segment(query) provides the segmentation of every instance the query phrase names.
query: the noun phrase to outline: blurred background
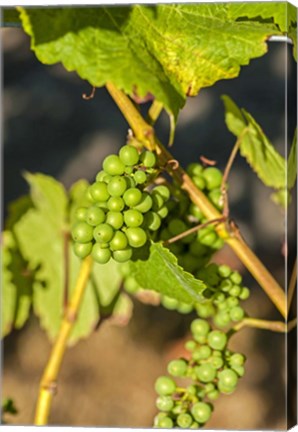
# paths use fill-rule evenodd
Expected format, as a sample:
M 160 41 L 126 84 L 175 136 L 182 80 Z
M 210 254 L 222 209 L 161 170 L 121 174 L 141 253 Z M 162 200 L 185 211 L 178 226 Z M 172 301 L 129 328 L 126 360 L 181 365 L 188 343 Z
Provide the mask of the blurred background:
M 2 117 L 3 121 L 3 210 L 5 218 L 8 203 L 29 190 L 22 176 L 23 171 L 47 173 L 62 181 L 66 188 L 82 177 L 92 181 L 106 155 L 117 151 L 125 142 L 128 126 L 105 89 L 97 89 L 94 99 L 87 101 L 82 98 L 82 93 L 91 93 L 91 87 L 74 73 L 66 72 L 61 65 L 43 66 L 30 50 L 29 38 L 20 29 L 1 29 L 3 69 Z M 67 352 L 58 382 L 58 393 L 54 399 L 50 422 L 57 425 L 90 426 L 151 427 L 156 410 L 153 385 L 156 378 L 165 373 L 167 361 L 183 354 L 183 345 L 189 336 L 188 329 L 193 315 L 186 316 L 134 301 L 134 314 L 128 326 L 120 328 L 105 322 L 99 330 Z M 235 140 L 225 127 L 223 106 L 220 96 L 226 94 L 251 113 L 280 152 L 285 154 L 285 79 L 289 82 L 288 109 L 289 138 L 291 142 L 296 124 L 296 65 L 292 62 L 291 47 L 283 43 L 271 42 L 268 54 L 244 67 L 237 79 L 219 82 L 211 88 L 203 89 L 196 98 L 189 98 L 180 115 L 172 152 L 184 167 L 190 162 L 198 161 L 201 155 L 217 161 L 220 168 L 224 168 Z M 295 333 L 290 341 L 293 350 L 290 358 L 286 357 L 286 341 L 284 335 L 258 330 L 244 329 L 232 339 L 231 348 L 247 355 L 247 372 L 233 395 L 221 396 L 215 404 L 215 411 L 208 425 L 209 429 L 286 429 L 286 411 L 293 418 L 296 404 L 293 391 L 289 388 L 287 405 L 286 392 L 287 374 L 295 371 Z M 271 191 L 265 188 L 239 155 L 231 172 L 229 194 L 232 218 L 236 220 L 245 239 L 284 287 L 285 272 L 282 248 L 285 238 L 285 215 L 270 199 Z M 51 348 L 46 336 L 39 328 L 37 320 L 32 318 L 25 328 L 6 337 L 3 344 L 2 381 L 2 395 L 12 397 L 19 411 L 18 415 L 8 419 L 13 424 L 32 424 L 39 382 Z M 246 311 L 253 316 L 266 319 L 281 319 L 260 288 L 248 274 L 230 249 L 224 248 L 216 257 L 217 262 L 224 262 L 243 273 L 245 284 L 252 289 L 251 299 L 246 302 Z M 296 253 L 295 204 L 289 208 L 288 238 L 290 245 L 290 266 Z M 169 123 L 166 115 L 162 115 L 157 125 L 158 135 L 166 144 L 169 132 Z M 293 374 L 290 382 L 296 383 Z

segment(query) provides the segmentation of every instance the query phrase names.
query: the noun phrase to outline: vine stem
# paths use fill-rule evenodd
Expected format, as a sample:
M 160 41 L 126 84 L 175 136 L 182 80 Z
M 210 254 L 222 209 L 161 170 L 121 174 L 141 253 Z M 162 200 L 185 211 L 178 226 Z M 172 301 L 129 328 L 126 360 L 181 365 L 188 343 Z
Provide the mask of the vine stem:
M 297 258 L 296 258 L 292 272 L 289 284 L 287 296 L 287 309 L 289 315 L 290 308 L 292 303 L 293 296 L 296 288 L 297 276 Z
M 149 150 L 155 150 L 158 156 L 161 166 L 167 166 L 169 171 L 173 178 L 188 194 L 193 203 L 198 206 L 208 220 L 220 219 L 223 215 L 216 209 L 203 192 L 199 190 L 182 168 L 176 163 L 173 167 L 169 162 L 174 158 L 169 152 L 159 141 L 155 136 L 153 127 L 147 123 L 135 107 L 127 95 L 116 87 L 111 83 L 106 84 L 107 89 L 127 121 L 138 140 L 142 141 Z M 216 225 L 216 230 L 221 238 L 231 247 L 248 270 L 253 276 L 279 311 L 283 317 L 287 317 L 286 297 L 285 292 L 267 269 L 245 242 L 237 234 L 228 232 L 224 223 Z
M 52 401 L 57 389 L 57 379 L 67 344 L 68 339 L 75 323 L 92 267 L 92 260 L 89 255 L 82 263 L 76 285 L 69 303 L 65 311 L 64 315 L 57 338 L 54 344 L 40 383 L 39 393 L 36 408 L 34 422 L 35 425 L 46 425 L 48 421 Z
M 251 318 L 244 318 L 241 322 L 233 327 L 233 331 L 238 331 L 244 327 L 251 327 L 261 329 L 268 330 L 276 332 L 286 333 L 292 330 L 297 324 L 297 318 L 296 318 L 292 320 L 288 323 L 280 321 L 269 321 L 261 319 Z

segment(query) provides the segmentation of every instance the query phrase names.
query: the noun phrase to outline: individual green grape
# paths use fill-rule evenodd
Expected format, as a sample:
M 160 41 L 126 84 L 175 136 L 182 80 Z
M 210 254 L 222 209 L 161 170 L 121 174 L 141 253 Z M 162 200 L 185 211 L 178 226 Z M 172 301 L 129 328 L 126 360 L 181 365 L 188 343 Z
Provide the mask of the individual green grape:
M 110 242 L 110 248 L 112 251 L 116 251 L 123 250 L 127 248 L 128 242 L 126 235 L 121 231 L 116 231 L 111 241 Z
M 136 293 L 140 288 L 139 284 L 137 282 L 134 277 L 129 276 L 125 279 L 124 286 L 125 289 L 128 293 L 132 294 Z M 122 252 L 124 251 L 117 251 L 117 253 Z M 116 253 L 115 251 L 114 253 Z
M 152 168 L 155 166 L 156 162 L 156 157 L 154 153 L 150 151 L 146 151 L 141 154 L 140 159 L 143 164 L 146 168 Z
M 87 213 L 88 209 L 85 207 L 80 207 L 76 209 L 75 214 L 75 218 L 79 221 L 84 221 L 82 222 L 86 221 Z
M 201 243 L 206 246 L 212 246 L 215 242 L 217 239 L 217 235 L 213 228 L 212 231 L 210 228 L 206 227 L 207 228 L 203 228 L 198 231 L 198 238 Z
M 175 392 L 176 388 L 176 383 L 170 378 L 166 376 L 162 376 L 158 378 L 155 383 L 155 390 L 159 395 L 163 395 L 168 396 L 166 395 L 171 395 Z
M 124 209 L 125 205 L 123 198 L 119 197 L 113 197 L 113 196 L 108 200 L 107 205 L 108 209 L 111 211 L 120 212 Z
M 125 224 L 129 227 L 138 227 L 143 224 L 144 218 L 142 214 L 142 213 L 137 210 L 131 209 L 130 209 L 124 212 L 124 220 Z
M 213 381 L 216 376 L 216 371 L 212 365 L 207 363 L 205 364 L 203 364 L 195 368 L 195 370 L 197 377 L 201 382 L 206 383 Z
M 197 163 L 193 163 L 189 164 L 186 170 L 187 172 L 191 177 L 195 175 L 199 176 L 202 175 L 203 171 L 203 166 L 201 164 Z
M 142 184 L 146 183 L 147 179 L 147 176 L 145 172 L 141 170 L 137 170 L 134 174 L 134 179 L 137 185 L 138 184 Z
M 229 291 L 232 287 L 233 286 L 232 282 L 228 279 L 226 279 L 221 282 L 219 287 L 221 291 L 225 292 L 229 292 Z
M 138 164 L 139 160 L 139 154 L 135 147 L 134 147 L 130 145 L 126 145 L 122 147 L 119 152 L 119 157 L 122 162 L 127 166 L 133 166 Z
M 192 352 L 196 349 L 197 345 L 195 341 L 194 340 L 190 340 L 186 342 L 185 345 L 184 344 L 186 350 Z
M 199 429 L 200 425 L 196 422 L 195 421 L 191 424 L 190 429 Z
M 139 189 L 135 188 L 129 188 L 131 189 L 127 189 L 123 196 L 124 201 L 127 206 L 130 207 L 134 207 L 141 203 L 142 197 L 142 193 Z
M 217 330 L 214 330 L 209 333 L 207 338 L 209 346 L 213 349 L 218 350 L 223 350 L 226 345 L 227 341 L 227 337 L 225 333 L 221 331 Z
M 125 169 L 125 173 L 131 175 L 129 174 L 133 174 L 134 168 L 131 166 L 126 166 Z
M 129 227 L 125 232 L 126 235 L 128 239 L 128 242 L 131 247 L 138 248 L 143 247 L 147 240 L 147 236 L 146 233 L 142 228 L 138 227 Z
M 100 243 L 107 243 L 111 241 L 114 235 L 114 230 L 111 225 L 105 223 L 97 226 L 95 228 L 93 232 L 93 236 L 96 241 Z
M 165 417 L 161 419 L 160 419 L 158 423 L 158 427 L 161 428 L 169 429 L 173 428 L 174 424 L 172 419 L 169 417 Z
M 88 242 L 90 243 L 74 243 L 74 251 L 75 255 L 82 259 L 86 257 L 91 253 L 92 249 L 92 242 Z
M 239 306 L 236 306 L 231 309 L 229 313 L 232 321 L 236 322 L 240 321 L 244 318 L 245 314 L 244 310 Z
M 235 388 L 238 382 L 238 377 L 235 371 L 231 369 L 225 369 L 223 370 L 218 372 L 217 376 L 218 376 L 219 381 L 224 388 Z
M 90 224 L 91 226 L 95 226 L 104 222 L 106 217 L 105 212 L 100 208 L 96 206 L 93 206 L 88 208 L 86 216 L 86 222 Z
M 230 288 L 229 293 L 230 295 L 234 297 L 238 297 L 241 293 L 241 287 L 238 285 L 234 285 Z
M 153 192 L 158 194 L 166 201 L 170 199 L 170 191 L 168 187 L 164 185 L 157 185 L 153 190 Z
M 161 303 L 166 309 L 171 310 L 176 310 L 176 307 L 177 309 L 179 302 L 175 299 L 164 295 L 162 296 L 161 297 Z
M 222 209 L 224 204 L 223 202 L 222 193 L 219 187 L 215 189 L 211 190 L 208 195 L 208 196 L 212 202 L 218 209 Z
M 224 363 L 224 361 L 221 357 L 215 356 L 214 355 L 209 359 L 211 366 L 212 364 L 213 368 L 217 370 L 223 367 Z
M 182 314 L 187 314 L 191 312 L 192 312 L 193 309 L 193 305 L 187 303 L 181 302 L 180 302 L 177 307 L 177 311 Z
M 163 206 L 159 209 L 158 209 L 156 213 L 157 213 L 159 217 L 163 219 L 167 217 L 169 213 L 168 207 L 165 205 Z
M 125 165 L 117 155 L 109 155 L 104 159 L 103 164 L 103 170 L 108 174 L 113 175 L 111 176 L 121 175 L 124 173 L 125 169 Z
M 226 302 L 229 308 L 235 308 L 233 307 L 238 306 L 239 302 L 238 298 L 230 296 L 226 300 Z
M 231 269 L 226 265 L 220 265 L 218 268 L 218 273 L 222 278 L 226 278 L 230 276 L 231 272 Z
M 151 194 L 153 204 L 152 205 L 152 210 L 157 212 L 159 210 L 164 206 L 165 201 L 163 197 L 159 194 L 154 191 L 156 190 L 153 190 Z
M 245 371 L 245 370 L 244 366 L 238 365 L 234 365 L 230 367 L 236 372 L 239 377 L 242 377 L 244 375 Z
M 201 424 L 202 424 L 206 423 L 209 419 L 211 415 L 212 411 L 210 405 L 204 402 L 198 402 L 193 405 L 191 409 L 191 413 L 196 421 Z
M 136 187 L 136 183 L 133 177 L 134 176 L 126 176 L 125 179 L 127 185 L 127 189 L 135 188 Z
M 230 280 L 236 285 L 240 285 L 242 281 L 242 277 L 239 273 L 235 271 L 236 272 L 233 272 L 230 276 Z
M 93 229 L 88 223 L 84 222 L 79 222 L 74 225 L 74 226 L 71 233 L 74 241 L 80 243 L 89 243 L 93 238 Z
M 110 176 L 103 170 L 102 170 L 98 172 L 96 176 L 96 181 L 99 182 L 103 182 L 105 177 L 106 176 Z
M 134 209 L 139 211 L 142 213 L 146 213 L 152 208 L 153 202 L 151 197 L 149 193 L 147 192 L 143 192 L 139 204 L 133 206 Z
M 192 177 L 193 184 L 194 183 L 197 187 L 197 188 L 201 190 L 205 189 L 206 185 L 206 183 L 203 177 L 202 176 L 198 176 L 196 175 Z
M 230 357 L 229 362 L 229 364 L 232 366 L 243 366 L 244 362 L 245 364 L 245 360 L 246 360 L 244 355 L 239 353 L 235 353 Z
M 174 406 L 174 402 L 171 397 L 172 396 L 159 396 L 156 401 L 156 407 L 161 411 L 166 412 L 171 411 Z
M 211 356 L 212 352 L 212 351 L 208 345 L 201 345 L 197 350 L 197 354 L 198 352 L 199 359 L 207 359 Z
M 110 260 L 111 256 L 111 251 L 107 248 L 101 248 L 100 244 L 97 243 L 93 245 L 92 252 L 92 256 L 95 262 L 96 261 L 98 263 L 103 264 L 107 263 Z
M 182 220 L 176 218 L 171 220 L 168 226 L 168 229 L 171 235 L 175 236 L 187 230 L 187 226 L 186 225 Z
M 123 225 L 124 220 L 123 215 L 121 212 L 109 211 L 106 215 L 106 220 L 105 222 L 110 225 L 116 230 L 120 229 Z
M 188 366 L 186 361 L 182 359 L 176 359 L 178 360 L 173 360 L 169 362 L 167 369 L 169 374 L 176 377 L 181 377 L 185 376 L 187 369 Z
M 196 310 L 198 315 L 202 318 L 208 318 L 214 315 L 215 313 L 215 309 L 212 303 L 211 302 L 208 302 L 204 303 L 198 303 L 196 306 Z
M 90 192 L 92 199 L 96 202 L 103 202 L 107 201 L 110 197 L 110 195 L 108 191 L 106 183 L 102 182 L 94 182 L 90 187 Z
M 195 319 L 191 324 L 191 331 L 195 336 L 195 334 L 198 335 L 206 336 L 210 330 L 210 326 L 208 322 L 204 320 L 200 319 Z
M 145 215 L 145 220 L 144 218 L 146 228 L 152 231 L 156 231 L 160 228 L 161 224 L 161 220 L 159 216 L 156 212 L 150 211 Z
M 128 247 L 122 250 L 114 250 L 112 255 L 114 260 L 121 263 L 125 262 L 131 259 L 132 255 L 132 249 Z
M 249 298 L 250 294 L 250 290 L 246 287 L 242 287 L 240 292 L 239 297 L 241 300 L 245 300 Z
M 198 219 L 199 222 L 203 217 L 203 214 L 199 208 L 193 203 L 191 203 L 189 207 L 189 211 L 190 215 L 191 215 Z
M 176 420 L 177 424 L 180 428 L 187 429 L 192 425 L 193 421 L 193 419 L 191 415 L 187 413 L 181 413 L 183 414 L 179 414 Z
M 107 186 L 107 189 L 111 197 L 121 197 L 125 192 L 127 188 L 127 183 L 124 177 L 122 176 L 114 176 L 110 181 Z
M 218 390 L 213 390 L 209 392 L 208 391 L 207 396 L 208 398 L 213 401 L 218 399 L 218 398 L 220 394 Z
M 221 328 L 226 326 L 230 323 L 231 319 L 230 314 L 226 311 L 222 311 L 218 313 L 213 317 L 213 321 L 216 326 Z
M 206 182 L 207 189 L 210 190 L 215 189 L 220 187 L 222 182 L 222 174 L 218 168 L 212 167 L 206 167 L 203 172 L 203 176 Z

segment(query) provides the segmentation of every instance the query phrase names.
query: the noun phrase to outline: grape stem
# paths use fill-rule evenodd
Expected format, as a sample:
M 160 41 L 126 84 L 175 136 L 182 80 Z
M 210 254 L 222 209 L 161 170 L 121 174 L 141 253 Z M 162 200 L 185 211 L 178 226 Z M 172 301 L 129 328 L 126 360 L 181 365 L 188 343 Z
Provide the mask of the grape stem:
M 79 275 L 77 281 L 73 294 L 65 311 L 64 315 L 57 338 L 54 344 L 47 364 L 41 379 L 37 404 L 35 413 L 34 424 L 37 425 L 46 425 L 48 421 L 52 400 L 57 390 L 57 378 L 60 370 L 68 339 L 75 323 L 91 271 L 92 265 L 92 260 L 90 256 L 82 262 Z
M 296 288 L 297 276 L 297 258 L 296 258 L 292 272 L 289 284 L 287 295 L 287 305 L 288 315 L 290 309 L 294 293 Z
M 157 120 L 163 109 L 163 104 L 157 100 L 155 99 L 151 105 L 148 111 L 148 122 L 151 124 L 149 125 L 154 125 Z
M 287 301 L 285 293 L 278 283 L 267 269 L 245 242 L 242 238 L 227 231 L 224 223 L 219 223 L 216 227 L 217 232 L 234 251 L 277 308 L 283 317 L 287 317 L 287 310 L 286 305 Z M 107 89 L 122 113 L 139 141 L 143 142 L 144 146 L 151 150 L 155 150 L 158 156 L 161 166 L 167 166 L 169 160 L 173 160 L 173 156 L 168 151 L 159 141 L 155 136 L 153 127 L 146 122 L 127 95 L 116 87 L 111 83 L 106 84 Z M 207 219 L 212 220 L 221 218 L 222 214 L 216 209 L 203 192 L 199 190 L 186 173 L 180 166 L 173 167 L 169 164 L 168 169 L 169 173 L 173 178 L 188 194 L 193 203 L 198 206 Z
M 297 323 L 297 318 L 294 319 L 288 322 L 288 323 L 280 321 L 269 321 L 261 319 L 251 318 L 244 318 L 241 322 L 233 327 L 232 331 L 238 331 L 244 327 L 251 327 L 261 329 L 268 330 L 276 332 L 287 333 L 291 331 L 292 329 L 296 327 Z
M 196 232 L 203 228 L 204 228 L 212 224 L 216 225 L 217 224 L 226 220 L 225 216 L 220 218 L 216 219 L 207 221 L 207 222 L 197 225 L 173 237 L 165 241 L 164 244 L 165 245 L 171 244 L 184 238 L 191 234 Z

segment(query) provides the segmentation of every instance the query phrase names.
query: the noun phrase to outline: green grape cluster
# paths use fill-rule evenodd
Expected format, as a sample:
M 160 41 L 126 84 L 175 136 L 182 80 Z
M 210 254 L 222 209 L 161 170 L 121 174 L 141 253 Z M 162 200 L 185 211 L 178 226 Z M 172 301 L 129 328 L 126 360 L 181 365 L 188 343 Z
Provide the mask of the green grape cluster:
M 207 318 L 212 317 L 214 323 L 217 327 L 222 328 L 234 322 L 239 322 L 244 318 L 245 314 L 244 310 L 240 304 L 240 302 L 249 298 L 250 294 L 249 289 L 242 284 L 242 276 L 236 271 L 232 271 L 230 267 L 226 265 L 218 265 L 213 263 L 201 269 L 196 276 L 205 282 L 208 288 L 205 290 L 204 294 L 207 299 L 204 303 L 197 303 L 195 307 L 198 315 L 202 318 Z
M 227 350 L 228 337 L 223 331 L 211 328 L 206 320 L 198 318 L 193 321 L 191 325 L 192 339 L 186 342 L 185 347 L 190 353 L 190 359 L 180 358 L 169 362 L 167 369 L 170 376 L 160 376 L 155 383 L 155 389 L 158 395 L 156 402 L 156 406 L 159 411 L 154 420 L 154 428 L 172 428 L 195 429 L 202 427 L 210 418 L 213 410 L 212 402 L 219 397 L 220 393 L 229 394 L 234 391 L 240 378 L 244 375 L 245 355 Z M 191 380 L 191 384 L 183 387 L 177 385 L 175 378 Z
M 90 254 L 96 262 L 103 264 L 108 262 L 112 258 L 119 262 L 125 262 L 131 259 L 134 249 L 139 249 L 145 246 L 150 235 L 159 229 L 163 218 L 167 216 L 168 210 L 166 204 L 170 196 L 170 192 L 166 185 L 157 185 L 149 191 L 147 187 L 156 175 L 156 155 L 150 151 L 143 151 L 140 155 L 136 149 L 130 145 L 125 145 L 120 150 L 118 155 L 113 154 L 106 157 L 103 162 L 103 169 L 97 174 L 95 182 L 88 187 L 87 194 L 90 206 L 77 208 L 76 215 L 77 221 L 72 230 L 72 237 L 74 241 L 74 251 L 77 256 L 84 258 Z

